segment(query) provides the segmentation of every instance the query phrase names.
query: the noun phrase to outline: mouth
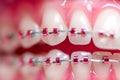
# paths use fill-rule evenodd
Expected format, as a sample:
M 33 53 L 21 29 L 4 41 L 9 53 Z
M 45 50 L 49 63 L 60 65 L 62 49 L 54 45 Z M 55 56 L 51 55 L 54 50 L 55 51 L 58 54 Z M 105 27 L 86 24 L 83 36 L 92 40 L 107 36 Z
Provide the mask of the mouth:
M 0 80 L 40 80 L 120 80 L 119 71 L 120 73 L 120 63 L 119 65 L 120 57 L 120 41 L 119 43 L 120 37 L 120 23 L 119 25 L 120 17 L 120 9 L 118 0 L 105 0 L 101 2 L 101 0 L 62 0 L 58 1 L 56 0 L 46 1 L 48 0 L 39 1 L 35 0 L 35 1 L 31 0 L 27 1 L 27 0 L 23 1 L 11 0 L 6 0 L 1 2 L 0 11 L 0 69 Z

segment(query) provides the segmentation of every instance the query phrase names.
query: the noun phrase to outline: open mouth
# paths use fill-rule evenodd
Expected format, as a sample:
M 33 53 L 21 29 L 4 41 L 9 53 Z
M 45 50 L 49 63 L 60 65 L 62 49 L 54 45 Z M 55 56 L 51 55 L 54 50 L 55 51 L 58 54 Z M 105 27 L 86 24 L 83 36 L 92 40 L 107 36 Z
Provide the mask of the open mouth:
M 120 9 L 119 0 L 105 0 L 101 2 L 101 0 L 49 0 L 34 0 L 25 1 L 9 0 L 5 0 L 0 3 L 0 62 L 0 80 L 120 80 L 120 63 L 119 65 L 120 59 L 120 41 L 119 43 L 120 37 Z

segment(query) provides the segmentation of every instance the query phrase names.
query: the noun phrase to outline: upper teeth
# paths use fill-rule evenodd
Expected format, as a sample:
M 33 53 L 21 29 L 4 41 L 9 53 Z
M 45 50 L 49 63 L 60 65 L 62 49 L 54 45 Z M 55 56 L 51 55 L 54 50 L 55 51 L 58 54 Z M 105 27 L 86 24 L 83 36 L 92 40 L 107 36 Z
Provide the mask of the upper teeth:
M 49 10 L 45 10 L 43 17 L 41 28 L 40 31 L 38 28 L 37 32 L 34 28 L 27 29 L 25 33 L 23 33 L 22 37 L 27 37 L 29 36 L 34 37 L 36 33 L 37 34 L 41 34 L 42 37 L 41 37 L 44 42 L 50 45 L 56 45 L 64 41 L 68 33 L 68 37 L 71 43 L 77 45 L 84 45 L 90 43 L 91 39 L 92 36 L 93 38 L 93 40 L 96 46 L 100 48 L 111 49 L 118 49 L 120 47 L 120 43 L 119 42 L 120 36 L 118 35 L 120 31 L 119 25 L 120 17 L 119 12 L 116 12 L 118 11 L 112 9 L 108 9 L 104 10 L 99 14 L 94 26 L 93 31 L 90 23 L 84 12 L 80 10 L 75 11 L 72 16 L 70 22 L 70 26 L 68 30 L 67 28 L 59 13 L 55 9 L 51 9 Z M 39 41 L 38 39 L 37 41 Z M 23 45 L 25 45 L 24 43 Z M 115 27 L 117 28 L 114 28 Z M 107 46 L 108 45 L 110 46 Z
M 120 20 L 120 15 L 118 11 L 113 9 L 106 9 L 101 12 L 98 16 L 94 25 L 93 30 L 92 29 L 91 25 L 88 18 L 87 18 L 86 14 L 82 10 L 78 10 L 74 11 L 74 12 L 71 17 L 70 22 L 69 29 L 67 29 L 67 26 L 62 18 L 62 17 L 57 10 L 51 8 L 46 10 L 45 11 L 43 17 L 43 18 L 40 30 L 39 27 L 34 20 L 30 19 L 32 18 L 28 16 L 23 18 L 20 23 L 20 30 L 23 32 L 18 35 L 22 37 L 20 38 L 25 38 L 21 40 L 22 45 L 27 48 L 36 44 L 42 39 L 43 41 L 44 42 L 50 45 L 56 45 L 62 42 L 66 39 L 67 33 L 68 35 L 68 37 L 71 43 L 77 45 L 82 45 L 89 44 L 91 40 L 91 37 L 93 37 L 94 44 L 98 47 L 100 48 L 109 49 L 119 49 L 120 47 L 119 38 L 120 40 L 120 26 L 119 22 Z M 8 37 L 8 40 L 12 38 L 11 37 Z M 7 35 L 9 36 L 9 34 Z M 14 35 L 13 36 L 14 38 Z

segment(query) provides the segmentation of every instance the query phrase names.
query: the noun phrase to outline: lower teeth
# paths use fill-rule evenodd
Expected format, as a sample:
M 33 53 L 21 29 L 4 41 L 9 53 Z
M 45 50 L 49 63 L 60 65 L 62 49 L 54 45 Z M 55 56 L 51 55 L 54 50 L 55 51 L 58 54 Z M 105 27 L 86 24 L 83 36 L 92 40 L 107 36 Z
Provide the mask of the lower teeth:
M 68 62 L 77 64 L 78 63 L 82 63 L 86 64 L 90 62 L 96 62 L 101 63 L 102 61 L 103 64 L 112 63 L 119 63 L 120 61 L 120 60 L 116 59 L 110 59 L 109 56 L 105 55 L 105 57 L 104 55 L 102 59 L 94 59 L 89 57 L 88 55 L 82 56 L 82 58 L 77 57 L 80 55 L 76 56 L 73 56 L 73 60 L 72 58 L 70 59 L 60 59 L 60 57 L 56 57 L 55 60 L 51 60 L 51 57 L 44 58 L 42 57 L 34 58 L 30 58 L 27 62 L 22 59 L 23 58 L 17 59 L 5 57 L 0 59 L 0 63 L 3 63 L 11 65 L 22 65 L 20 64 L 25 65 L 32 65 L 36 66 L 38 64 L 60 64 L 64 62 Z

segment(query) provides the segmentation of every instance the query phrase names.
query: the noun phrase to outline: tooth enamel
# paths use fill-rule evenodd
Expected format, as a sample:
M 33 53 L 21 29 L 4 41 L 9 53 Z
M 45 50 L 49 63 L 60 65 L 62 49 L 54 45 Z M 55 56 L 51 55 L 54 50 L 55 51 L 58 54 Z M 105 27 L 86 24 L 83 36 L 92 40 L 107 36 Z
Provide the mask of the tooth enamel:
M 18 70 L 19 70 L 18 66 L 11 65 L 4 63 L 0 63 L 0 80 L 14 80 L 17 75 Z M 12 57 L 14 60 L 15 58 L 14 56 L 14 58 Z
M 114 63 L 116 62 L 112 63 L 113 69 L 115 72 L 115 73 L 117 80 L 120 80 L 120 63 Z M 114 53 L 112 59 L 119 60 L 120 60 L 120 53 Z
M 26 34 L 28 30 L 35 30 L 37 33 L 39 30 L 39 25 L 38 27 L 37 23 L 34 22 L 31 18 L 32 17 L 27 16 L 23 17 L 23 18 L 20 23 L 20 30 L 24 33 Z M 40 41 L 40 35 L 39 34 L 35 34 L 35 36 L 31 38 L 30 37 L 26 37 L 23 39 L 21 39 L 21 43 L 23 47 L 28 48 L 34 45 Z
M 41 69 L 41 65 L 33 66 L 29 65 L 31 64 L 27 64 L 20 67 L 21 71 L 20 69 L 23 79 L 24 77 L 24 80 L 33 80 L 37 78 L 35 77 L 37 77 L 39 72 Z M 24 52 L 23 59 L 25 63 L 29 63 L 30 58 L 32 58 L 36 57 L 31 54 L 33 53 L 26 52 L 25 54 Z
M 96 74 L 96 76 L 98 79 L 99 80 L 108 80 L 108 75 L 109 77 L 111 63 L 110 62 L 106 63 L 100 62 L 93 62 L 93 69 Z M 94 52 L 93 55 L 93 59 L 95 59 L 99 60 L 103 58 L 104 56 L 108 56 L 109 58 L 110 59 L 112 55 L 111 53 L 107 52 Z
M 120 31 L 120 21 L 119 23 L 120 19 L 120 15 L 119 12 L 116 11 L 112 9 L 108 9 L 103 11 L 99 14 L 94 26 L 94 31 L 93 29 L 94 33 L 93 36 L 93 40 L 96 46 L 100 48 L 107 49 L 118 49 L 120 46 L 119 39 L 120 41 L 120 34 L 119 36 L 120 32 L 119 29 Z M 100 32 L 100 31 L 104 32 L 104 34 L 108 35 L 105 37 L 100 37 L 98 36 L 98 32 Z M 110 34 L 114 34 L 115 37 L 112 39 L 109 38 Z
M 86 64 L 83 62 L 78 62 L 78 64 L 75 64 L 73 61 L 72 63 L 72 72 L 73 70 L 75 80 L 88 80 L 90 76 L 91 62 L 86 63 Z M 71 56 L 72 61 L 74 58 L 74 56 L 78 56 L 78 58 L 79 60 L 85 58 L 83 57 L 88 57 L 90 60 L 92 58 L 91 53 L 82 51 L 75 51 L 77 52 L 73 52 Z
M 84 28 L 87 32 L 91 32 L 91 27 L 87 17 L 84 12 L 80 11 L 75 11 L 72 16 L 70 23 L 70 27 L 69 30 L 71 30 L 71 28 L 75 28 L 76 32 L 80 32 L 82 28 L 83 30 Z M 84 45 L 90 43 L 91 38 L 91 34 L 88 33 L 84 36 L 79 35 L 81 34 L 76 34 L 75 36 L 71 36 L 70 32 L 68 35 L 68 37 L 69 39 L 72 44 L 80 45 Z
M 50 10 L 46 10 L 44 13 L 41 27 L 41 30 L 43 30 L 43 28 L 48 28 L 48 32 L 53 32 L 53 28 L 58 28 L 58 30 L 67 30 L 67 28 L 65 24 L 62 19 L 62 18 L 59 13 L 55 10 L 53 9 L 48 9 Z M 46 43 L 50 45 L 56 45 L 62 42 L 66 39 L 67 33 L 63 32 L 60 32 L 58 35 L 50 34 L 46 36 L 42 36 L 42 40 Z
M 66 74 L 66 72 L 69 66 L 69 62 L 61 62 L 61 64 L 57 65 L 59 64 L 56 64 L 44 65 L 45 77 L 47 78 L 44 80 L 66 80 L 64 78 Z M 69 58 L 69 56 L 58 50 L 53 50 L 51 51 L 50 51 L 46 57 L 46 58 L 51 57 L 51 61 L 55 61 L 57 56 L 58 57 L 59 57 L 61 61 L 62 59 L 65 60 L 63 59 L 68 60 Z
M 1 46 L 2 50 L 3 50 L 8 53 L 12 53 L 18 46 L 20 46 L 19 40 L 16 38 L 17 34 L 16 36 L 17 33 L 15 29 L 13 28 L 11 24 L 2 24 L 4 25 L 0 25 L 4 27 L 0 27 L 0 31 L 1 29 L 0 34 L 1 39 L 0 39 L 2 43 L 1 42 Z M 11 37 L 10 38 L 10 36 L 11 36 Z

